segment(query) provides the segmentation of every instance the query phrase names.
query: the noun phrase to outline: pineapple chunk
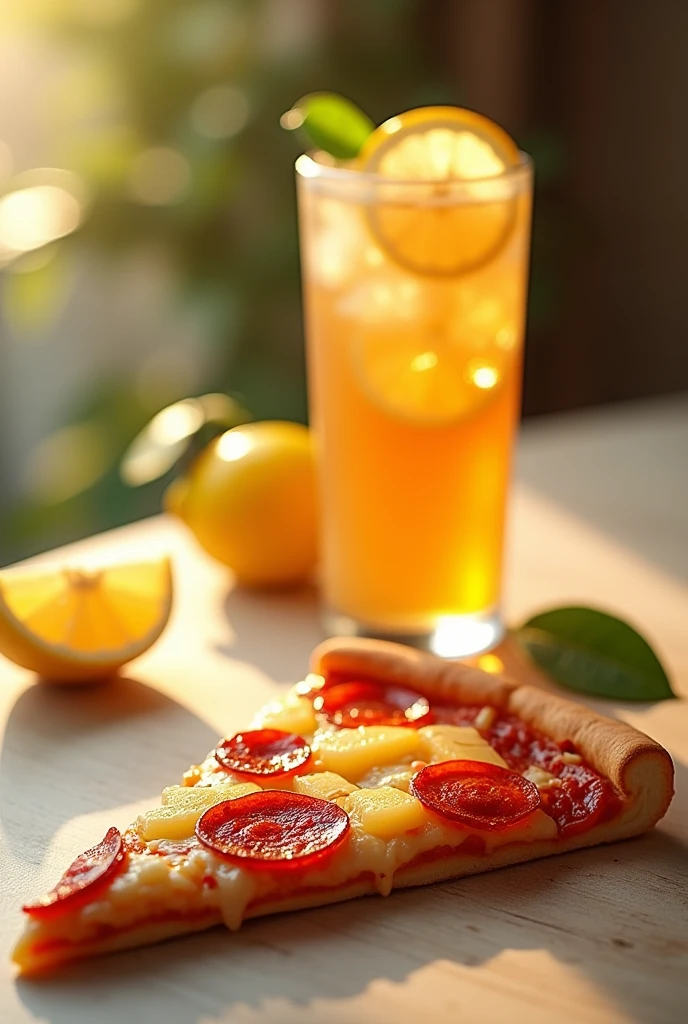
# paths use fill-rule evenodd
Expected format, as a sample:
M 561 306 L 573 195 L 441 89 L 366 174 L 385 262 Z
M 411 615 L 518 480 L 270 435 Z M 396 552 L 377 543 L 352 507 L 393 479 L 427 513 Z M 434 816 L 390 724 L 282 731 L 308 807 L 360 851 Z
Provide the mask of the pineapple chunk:
M 290 694 L 282 700 L 272 702 L 265 706 L 258 714 L 253 724 L 255 728 L 274 728 L 304 736 L 312 734 L 318 726 L 311 701 L 296 694 Z
M 185 839 L 193 835 L 196 824 L 202 813 L 210 807 L 225 800 L 237 798 L 260 790 L 260 787 L 253 783 L 223 784 L 207 787 L 195 787 L 173 786 L 166 788 L 162 795 L 162 806 L 149 811 L 137 818 L 136 829 L 142 840 L 147 841 L 160 839 L 175 840 Z
M 420 801 L 410 795 L 392 787 L 384 786 L 376 789 L 359 790 L 351 794 L 346 801 L 346 809 L 358 819 L 366 832 L 378 838 L 389 839 L 421 826 L 426 822 L 427 818 Z
M 479 733 L 476 729 L 469 727 L 446 725 L 425 726 L 418 730 L 423 758 L 430 763 L 434 763 L 449 760 L 472 760 L 485 762 L 506 767 L 506 763 L 502 758 Z
M 418 732 L 414 729 L 401 726 L 360 726 L 356 729 L 343 729 L 337 732 L 328 732 L 319 736 L 314 746 L 324 770 L 336 773 L 351 781 L 357 781 L 375 766 L 396 763 L 407 757 L 413 757 L 419 750 L 419 741 Z
M 328 771 L 295 777 L 293 791 L 326 800 L 334 801 L 338 798 L 346 796 L 356 790 L 356 786 L 341 776 Z

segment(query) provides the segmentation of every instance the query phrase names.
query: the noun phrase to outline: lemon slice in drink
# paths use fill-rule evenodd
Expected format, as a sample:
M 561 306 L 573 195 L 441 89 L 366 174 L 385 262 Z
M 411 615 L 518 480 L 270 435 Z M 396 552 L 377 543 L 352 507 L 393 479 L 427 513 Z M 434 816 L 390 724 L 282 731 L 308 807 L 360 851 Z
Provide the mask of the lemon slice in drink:
M 490 120 L 474 112 L 455 107 L 430 107 L 413 110 L 387 120 L 369 136 L 358 157 L 359 167 L 391 182 L 378 188 L 379 201 L 369 207 L 368 216 L 371 229 L 381 247 L 398 264 L 418 275 L 452 277 L 477 269 L 492 260 L 508 241 L 516 219 L 516 201 L 508 182 L 499 177 L 520 163 L 519 150 L 508 134 Z
M 414 332 L 401 330 L 364 330 L 353 336 L 353 358 L 357 374 L 365 391 L 377 406 L 396 418 L 421 426 L 438 427 L 449 425 L 474 414 L 493 400 L 512 371 L 514 354 L 497 350 L 486 353 L 469 352 L 448 338 L 423 339 Z
M 169 618 L 172 602 L 172 579 L 169 558 L 156 561 L 113 565 L 93 570 L 66 567 L 47 570 L 11 570 L 0 574 L 0 652 L 17 664 L 37 673 L 46 679 L 73 682 L 86 682 L 107 676 L 148 649 L 160 635 Z

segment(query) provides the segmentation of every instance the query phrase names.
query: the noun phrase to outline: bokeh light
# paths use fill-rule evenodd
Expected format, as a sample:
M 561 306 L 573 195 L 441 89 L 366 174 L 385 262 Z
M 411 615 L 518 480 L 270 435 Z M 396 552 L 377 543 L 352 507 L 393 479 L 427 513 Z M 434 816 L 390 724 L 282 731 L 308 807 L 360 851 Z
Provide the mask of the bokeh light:
M 199 135 L 211 139 L 228 138 L 237 134 L 246 126 L 249 116 L 249 104 L 246 95 L 234 86 L 225 84 L 211 87 L 200 94 L 194 102 L 191 109 L 192 124 Z
M 498 675 L 504 672 L 505 667 L 501 658 L 493 653 L 489 653 L 479 656 L 478 663 L 479 668 L 488 673 Z
M 11 192 L 0 199 L 0 244 L 4 249 L 20 253 L 35 249 L 70 233 L 78 227 L 81 217 L 81 209 L 77 198 L 63 188 L 54 185 L 46 184 L 21 189 Z
M 504 350 L 509 350 L 515 348 L 517 341 L 517 336 L 516 331 L 508 327 L 502 327 L 497 332 L 495 336 L 495 340 L 498 347 Z
M 52 433 L 33 448 L 29 455 L 24 472 L 24 483 L 27 493 L 36 500 L 50 504 L 55 504 L 72 498 L 90 487 L 103 476 L 109 466 L 111 457 L 110 445 L 104 428 L 98 423 L 91 421 L 66 426 Z
M 129 174 L 129 188 L 132 196 L 138 201 L 147 205 L 165 205 L 180 201 L 188 191 L 191 183 L 191 169 L 188 161 L 179 150 L 169 147 L 152 147 L 139 154 L 132 162 Z
M 247 434 L 240 431 L 229 431 L 220 437 L 217 447 L 217 455 L 224 461 L 228 462 L 235 461 L 240 459 L 249 452 L 252 446 L 252 440 Z
M 437 354 L 432 351 L 425 351 L 417 356 L 412 360 L 411 367 L 415 372 L 421 372 L 433 369 L 437 366 L 438 360 Z
M 98 27 L 106 27 L 120 23 L 124 21 L 135 13 L 141 4 L 141 0 L 71 0 L 72 12 L 85 22 Z
M 489 390 L 496 386 L 499 380 L 499 372 L 494 366 L 488 365 L 469 365 L 469 378 L 475 386 L 483 390 Z

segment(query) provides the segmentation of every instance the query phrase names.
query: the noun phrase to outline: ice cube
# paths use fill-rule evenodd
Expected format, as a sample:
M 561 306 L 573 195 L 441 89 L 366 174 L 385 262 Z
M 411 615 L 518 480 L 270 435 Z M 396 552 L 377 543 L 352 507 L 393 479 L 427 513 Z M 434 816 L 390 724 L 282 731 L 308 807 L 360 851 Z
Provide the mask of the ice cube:
M 388 267 L 376 273 L 369 271 L 342 298 L 337 308 L 341 315 L 369 324 L 407 323 L 424 316 L 423 288 L 419 282 L 404 274 L 395 272 Z
M 352 204 L 328 198 L 320 198 L 316 206 L 308 265 L 309 273 L 316 282 L 329 289 L 336 289 L 346 284 L 365 259 L 367 250 L 370 246 L 368 233 L 360 211 Z

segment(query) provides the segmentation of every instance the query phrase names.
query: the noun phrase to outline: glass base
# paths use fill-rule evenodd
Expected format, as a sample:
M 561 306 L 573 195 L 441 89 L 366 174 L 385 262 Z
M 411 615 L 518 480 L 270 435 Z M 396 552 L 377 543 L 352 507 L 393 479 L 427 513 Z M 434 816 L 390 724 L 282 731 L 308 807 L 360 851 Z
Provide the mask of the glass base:
M 498 610 L 490 609 L 485 612 L 467 615 L 443 616 L 438 618 L 433 629 L 426 632 L 413 632 L 397 631 L 363 622 L 332 609 L 326 609 L 322 617 L 329 636 L 349 636 L 373 638 L 401 643 L 447 658 L 465 658 L 482 653 L 496 646 L 504 636 L 504 627 Z

